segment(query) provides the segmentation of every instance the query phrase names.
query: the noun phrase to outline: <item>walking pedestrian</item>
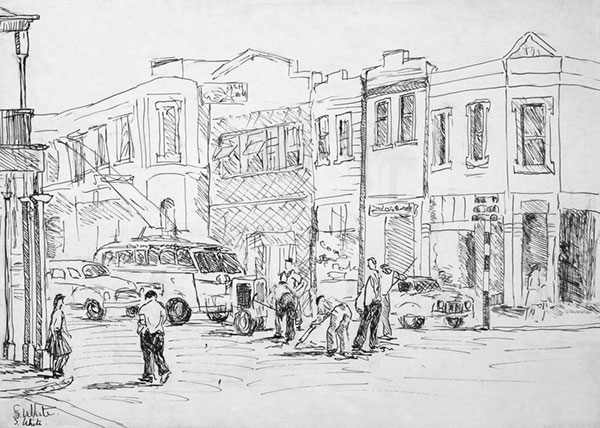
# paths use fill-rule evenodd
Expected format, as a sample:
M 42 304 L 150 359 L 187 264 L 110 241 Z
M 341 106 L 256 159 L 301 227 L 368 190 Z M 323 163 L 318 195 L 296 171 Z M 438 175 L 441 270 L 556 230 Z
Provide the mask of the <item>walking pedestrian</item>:
M 54 377 L 60 377 L 64 375 L 64 368 L 68 360 L 72 350 L 64 336 L 71 338 L 71 334 L 67 331 L 66 319 L 62 309 L 64 304 L 64 295 L 58 293 L 53 300 L 53 310 L 50 319 L 50 323 L 46 346 L 46 351 L 51 355 L 51 368 Z
M 298 313 L 298 299 L 294 293 L 285 282 L 281 281 L 273 288 L 270 294 L 270 299 L 275 309 L 275 325 L 276 329 L 275 338 L 282 338 L 282 323 L 284 316 L 286 319 L 286 329 L 285 334 L 286 342 L 293 340 L 295 336 L 295 324 L 297 323 Z
M 154 368 L 153 361 L 157 365 L 160 382 L 163 384 L 167 381 L 171 373 L 167 365 L 163 354 L 164 350 L 164 324 L 166 320 L 166 312 L 164 307 L 161 303 L 157 301 L 157 293 L 151 290 L 145 293 L 145 303 L 140 307 L 139 312 L 138 328 L 137 331 L 140 336 L 140 342 L 144 360 L 144 372 L 140 380 L 144 382 L 154 382 Z
M 369 334 L 369 347 L 372 352 L 376 352 L 379 346 L 377 336 L 377 329 L 381 312 L 381 277 L 380 273 L 377 269 L 377 263 L 375 258 L 372 257 L 367 260 L 367 266 L 369 270 L 369 275 L 367 281 L 358 291 L 358 296 L 355 303 L 355 307 L 360 315 L 360 325 L 353 344 L 353 351 L 361 351 L 368 332 Z
M 352 315 L 350 308 L 346 304 L 331 297 L 326 297 L 321 295 L 316 298 L 317 315 L 311 324 L 311 328 L 321 324 L 329 317 L 330 321 L 329 326 L 327 330 L 326 337 L 327 356 L 333 356 L 337 352 L 346 357 L 350 355 L 347 348 L 349 340 L 349 335 L 348 330 Z

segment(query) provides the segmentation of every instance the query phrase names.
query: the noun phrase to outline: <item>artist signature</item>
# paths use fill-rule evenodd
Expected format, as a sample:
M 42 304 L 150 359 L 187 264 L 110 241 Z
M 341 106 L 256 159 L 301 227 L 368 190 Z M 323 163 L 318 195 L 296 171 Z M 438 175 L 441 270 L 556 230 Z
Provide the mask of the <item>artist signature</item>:
M 51 411 L 55 408 L 34 403 L 23 405 L 17 403 L 13 405 L 13 413 L 12 417 L 14 422 L 13 426 L 23 426 L 32 427 L 45 425 L 44 421 L 55 414 Z

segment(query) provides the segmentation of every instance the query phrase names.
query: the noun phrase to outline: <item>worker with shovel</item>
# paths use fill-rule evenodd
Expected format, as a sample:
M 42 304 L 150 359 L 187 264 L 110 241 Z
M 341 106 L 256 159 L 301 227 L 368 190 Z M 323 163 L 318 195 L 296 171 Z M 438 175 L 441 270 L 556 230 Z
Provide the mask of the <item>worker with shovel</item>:
M 352 315 L 350 308 L 344 303 L 332 298 L 321 295 L 316 298 L 317 314 L 306 333 L 300 339 L 296 345 L 296 347 L 305 341 L 315 328 L 322 323 L 329 317 L 330 321 L 326 336 L 327 356 L 332 356 L 337 352 L 346 357 L 352 356 L 347 349 L 347 345 L 349 341 L 349 335 L 348 330 Z

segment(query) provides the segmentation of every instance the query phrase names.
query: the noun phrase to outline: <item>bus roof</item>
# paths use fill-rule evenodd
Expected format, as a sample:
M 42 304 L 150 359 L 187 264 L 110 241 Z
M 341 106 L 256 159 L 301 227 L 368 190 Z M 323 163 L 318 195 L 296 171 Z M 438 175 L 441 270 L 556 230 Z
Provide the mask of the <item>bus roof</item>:
M 98 248 L 98 251 L 110 249 L 125 249 L 146 248 L 151 246 L 162 247 L 172 247 L 195 248 L 216 251 L 230 251 L 228 248 L 223 246 L 215 241 L 209 240 L 205 242 L 195 242 L 179 238 L 156 236 L 149 236 L 147 237 L 135 238 L 125 241 L 108 243 Z

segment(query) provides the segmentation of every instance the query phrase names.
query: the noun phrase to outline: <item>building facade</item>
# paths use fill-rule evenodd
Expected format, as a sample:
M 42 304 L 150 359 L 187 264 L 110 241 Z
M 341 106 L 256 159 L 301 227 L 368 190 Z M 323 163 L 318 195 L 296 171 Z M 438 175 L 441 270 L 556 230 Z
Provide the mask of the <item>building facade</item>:
M 600 155 L 595 139 L 598 134 L 598 126 L 591 114 L 599 103 L 598 63 L 559 55 L 534 33 L 527 33 L 503 58 L 452 70 L 441 70 L 431 75 L 430 106 L 430 142 L 428 154 L 429 198 L 428 223 L 431 230 L 430 249 L 432 271 L 442 280 L 481 291 L 484 272 L 488 263 L 490 275 L 489 290 L 492 303 L 519 306 L 529 304 L 526 300 L 529 275 L 538 267 L 552 302 L 598 302 L 598 228 L 598 175 L 596 166 Z M 487 262 L 483 249 L 487 242 L 491 246 L 490 258 Z
M 364 240 L 365 244 L 362 267 L 366 266 L 366 259 L 374 257 L 379 264 L 386 262 L 394 270 L 411 275 L 429 275 L 429 241 L 428 230 L 424 228 L 423 217 L 427 209 L 424 203 L 427 192 L 427 176 L 424 167 L 426 149 L 428 141 L 428 103 L 429 79 L 434 67 L 423 58 L 410 58 L 407 50 L 384 52 L 383 64 L 366 71 L 364 92 L 366 112 L 363 139 L 363 151 L 365 158 Z
M 360 76 L 350 77 L 345 69 L 325 76 L 322 82 L 316 85 L 312 107 L 313 127 L 314 172 L 316 224 L 317 233 L 315 250 L 316 260 L 316 275 L 318 283 L 348 281 L 356 282 L 358 276 L 359 254 L 359 207 L 361 172 L 361 161 L 362 85 Z
M 47 191 L 54 196 L 47 210 L 46 227 L 48 242 L 47 254 L 49 258 L 92 258 L 97 248 L 107 243 L 137 237 L 141 233 L 174 235 L 193 240 L 199 240 L 208 236 L 208 178 L 206 149 L 199 141 L 198 89 L 194 81 L 171 78 L 157 78 L 126 91 L 90 105 L 54 115 L 36 117 L 36 136 L 49 142 L 46 173 Z
M 1 326 L 4 359 L 20 360 L 40 370 L 48 366 L 48 359 L 44 349 L 47 327 L 47 321 L 44 248 L 45 242 L 43 230 L 44 218 L 44 207 L 50 197 L 43 192 L 44 151 L 46 147 L 31 137 L 31 123 L 34 109 L 27 108 L 26 95 L 26 62 L 29 51 L 29 30 L 32 22 L 39 19 L 39 15 L 28 15 L 16 13 L 0 7 L 0 42 L 3 59 L 0 66 L 0 86 L 2 95 L 0 101 L 0 187 L 2 194 L 0 235 L 2 244 L 0 263 L 2 273 Z

